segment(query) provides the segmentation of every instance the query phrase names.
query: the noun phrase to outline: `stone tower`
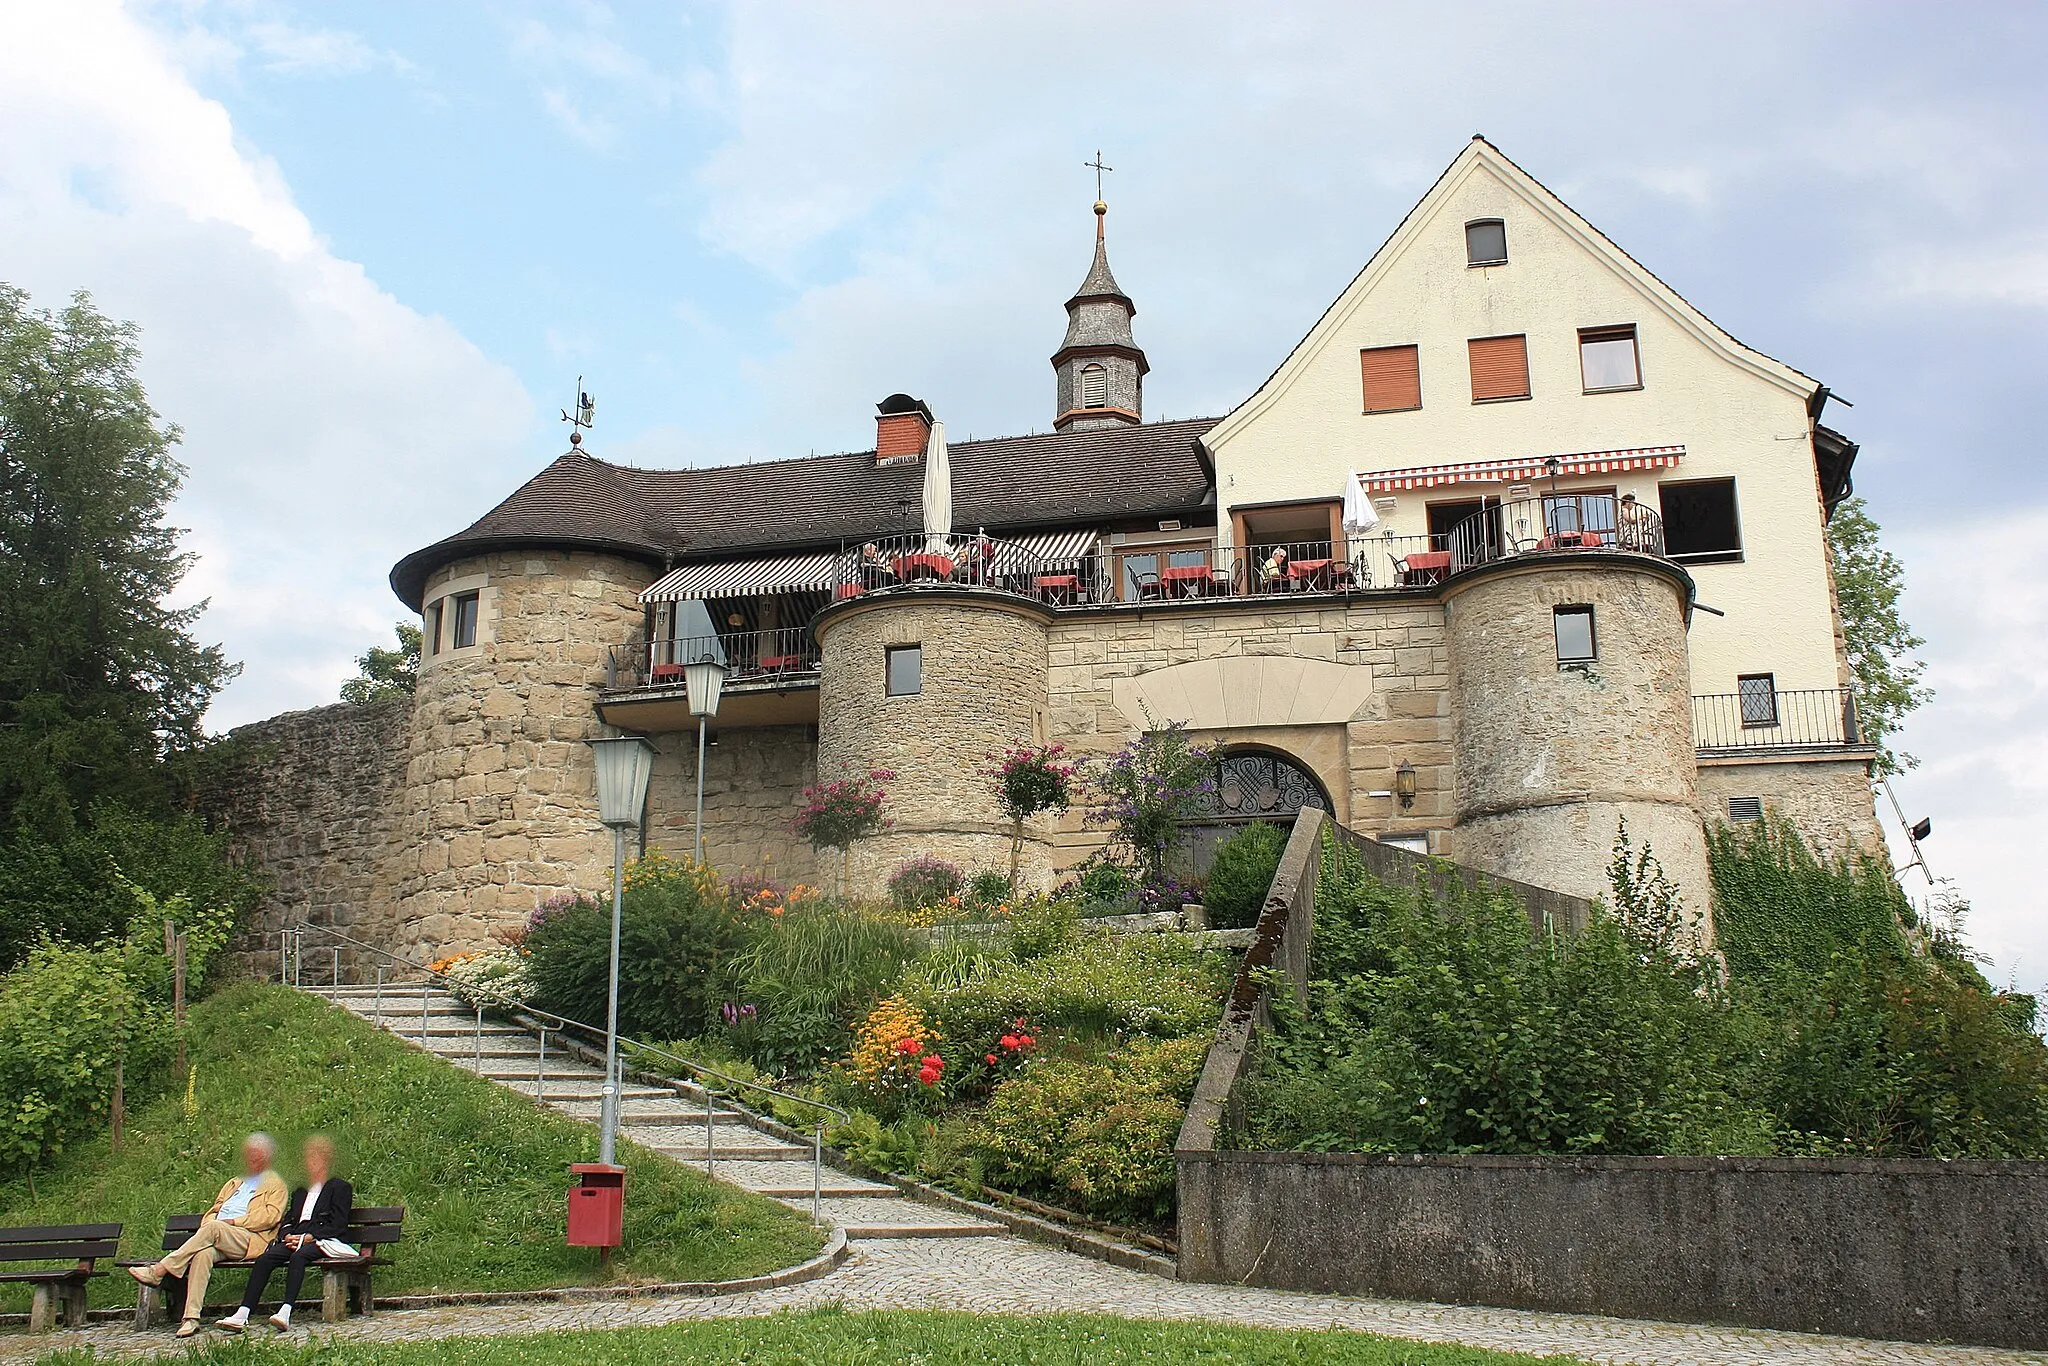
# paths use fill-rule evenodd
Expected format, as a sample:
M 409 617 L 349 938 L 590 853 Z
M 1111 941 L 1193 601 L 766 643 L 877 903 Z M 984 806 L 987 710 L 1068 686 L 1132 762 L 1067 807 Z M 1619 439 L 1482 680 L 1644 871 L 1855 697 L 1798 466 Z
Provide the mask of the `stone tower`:
M 1061 347 L 1051 359 L 1056 375 L 1056 431 L 1077 431 L 1141 423 L 1143 379 L 1149 368 L 1144 352 L 1135 345 L 1131 324 L 1136 308 L 1117 283 L 1107 262 L 1104 226 L 1108 205 L 1099 199 L 1094 205 L 1097 229 L 1092 266 L 1078 290 L 1065 304 L 1070 319 Z
M 1482 870 L 1589 898 L 1609 896 L 1605 873 L 1619 825 L 1625 818 L 1635 851 L 1649 847 L 1692 911 L 1709 916 L 1711 882 L 1698 803 L 1687 637 L 1692 582 L 1679 566 L 1649 556 L 1579 552 L 1521 555 L 1460 573 L 1446 585 L 1447 640 L 1455 748 L 1456 858 Z

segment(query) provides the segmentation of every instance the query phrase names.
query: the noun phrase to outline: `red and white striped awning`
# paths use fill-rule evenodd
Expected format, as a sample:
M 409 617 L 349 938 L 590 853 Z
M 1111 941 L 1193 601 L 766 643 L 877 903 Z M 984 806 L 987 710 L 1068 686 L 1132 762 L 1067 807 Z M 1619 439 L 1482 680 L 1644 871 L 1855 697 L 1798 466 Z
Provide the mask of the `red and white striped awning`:
M 1577 476 L 1663 468 L 1677 465 L 1686 452 L 1682 444 L 1655 447 L 1573 453 L 1554 457 L 1538 456 L 1434 465 L 1373 472 L 1361 472 L 1360 477 L 1368 494 L 1456 484 L 1530 482 L 1548 477 L 1548 459 L 1559 460 L 1559 476 Z
M 752 596 L 805 591 L 829 591 L 834 587 L 843 552 L 820 551 L 680 565 L 638 595 L 644 604 L 697 599 Z M 1079 529 L 994 538 L 1000 546 L 1014 547 L 1042 561 L 1069 564 L 1092 554 L 1099 538 L 1094 529 Z

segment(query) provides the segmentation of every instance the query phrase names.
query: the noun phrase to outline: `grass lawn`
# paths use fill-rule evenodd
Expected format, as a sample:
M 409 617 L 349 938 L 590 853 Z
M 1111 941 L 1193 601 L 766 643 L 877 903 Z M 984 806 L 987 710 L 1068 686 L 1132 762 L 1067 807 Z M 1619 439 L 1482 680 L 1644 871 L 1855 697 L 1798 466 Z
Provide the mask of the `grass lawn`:
M 1140 1362 L 1156 1366 L 1228 1366 L 1330 1362 L 1336 1366 L 1504 1366 L 1541 1361 L 1568 1366 L 1575 1358 L 1540 1358 L 1461 1347 L 1421 1344 L 1342 1331 L 1279 1331 L 1087 1316 L 993 1317 L 911 1312 L 849 1313 L 830 1309 L 764 1318 L 709 1321 L 656 1328 L 383 1344 L 283 1347 L 258 1339 L 210 1342 L 185 1360 L 192 1366 L 454 1366 L 665 1366 L 678 1361 L 756 1366 L 879 1366 L 883 1363 L 915 1363 L 919 1366 L 1104 1366 Z M 90 1354 L 74 1351 L 48 1355 L 42 1366 L 89 1366 Z
M 569 1163 L 596 1160 L 596 1131 L 419 1051 L 342 1010 L 282 987 L 234 985 L 197 1005 L 191 1016 L 192 1105 L 181 1092 L 157 1098 L 133 1113 L 121 1153 L 112 1153 L 104 1136 L 64 1154 L 42 1172 L 0 1180 L 0 1226 L 123 1221 L 123 1255 L 155 1255 L 167 1214 L 204 1209 L 236 1166 L 239 1139 L 254 1128 L 271 1132 L 281 1143 L 280 1173 L 294 1180 L 298 1141 L 315 1130 L 334 1137 L 360 1204 L 407 1206 L 404 1238 L 376 1282 L 379 1293 L 556 1287 L 602 1280 L 595 1251 L 563 1245 Z M 823 1244 L 807 1219 L 772 1201 L 707 1181 L 702 1175 L 622 1141 L 620 1157 L 629 1170 L 624 1252 L 614 1260 L 615 1277 L 630 1280 L 715 1280 L 757 1274 L 802 1261 Z M 131 1304 L 136 1290 L 124 1273 L 94 1281 L 92 1304 Z M 217 1272 L 209 1300 L 239 1295 L 243 1273 Z M 0 1308 L 26 1309 L 27 1289 L 0 1285 Z

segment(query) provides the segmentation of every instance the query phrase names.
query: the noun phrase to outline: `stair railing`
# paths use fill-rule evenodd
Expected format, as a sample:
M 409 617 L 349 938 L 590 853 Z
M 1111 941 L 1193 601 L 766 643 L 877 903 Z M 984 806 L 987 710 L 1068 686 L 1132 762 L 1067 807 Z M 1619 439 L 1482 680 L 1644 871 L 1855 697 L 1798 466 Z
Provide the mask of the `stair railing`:
M 639 1068 L 672 1085 L 696 1084 L 706 1097 L 705 1172 L 712 1175 L 715 1154 L 713 1102 L 717 1085 L 809 1108 L 816 1115 L 811 1136 L 813 1225 L 822 1226 L 822 1154 L 826 1115 L 848 1123 L 852 1115 L 839 1107 L 747 1079 L 739 1078 L 657 1046 L 619 1036 L 618 1071 L 607 1079 L 614 1087 L 620 1084 L 629 1050 Z M 332 927 L 298 924 L 280 930 L 280 984 L 299 987 L 305 935 L 314 934 L 332 939 L 332 986 L 340 987 L 340 953 L 343 945 L 379 960 L 375 991 L 375 1009 L 380 1026 L 386 963 L 457 995 L 450 975 L 389 950 L 354 938 Z M 579 1032 L 599 1042 L 605 1037 L 603 1029 L 517 1001 L 481 984 L 462 983 L 460 995 L 468 995 L 476 1009 L 472 1065 L 481 1074 L 481 1030 L 486 1000 L 537 1031 L 536 1101 L 541 1104 L 548 1033 L 554 1031 L 559 1042 Z M 650 1057 L 686 1071 L 690 1079 L 668 1076 L 643 1063 Z M 423 1050 L 428 1046 L 428 997 L 422 991 L 419 1041 Z

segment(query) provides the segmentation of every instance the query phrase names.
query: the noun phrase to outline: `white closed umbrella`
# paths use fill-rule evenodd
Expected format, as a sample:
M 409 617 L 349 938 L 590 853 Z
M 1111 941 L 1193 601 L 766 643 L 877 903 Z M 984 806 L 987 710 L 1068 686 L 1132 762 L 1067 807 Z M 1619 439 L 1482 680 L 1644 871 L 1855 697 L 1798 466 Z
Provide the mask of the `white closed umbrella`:
M 1348 475 L 1343 494 L 1342 521 L 1347 533 L 1354 536 L 1370 534 L 1379 527 L 1380 520 L 1372 499 L 1366 494 L 1361 477 L 1355 470 Z
M 950 538 L 953 514 L 949 456 L 943 423 L 935 421 L 929 434 L 925 453 L 922 510 L 928 552 L 943 553 Z

